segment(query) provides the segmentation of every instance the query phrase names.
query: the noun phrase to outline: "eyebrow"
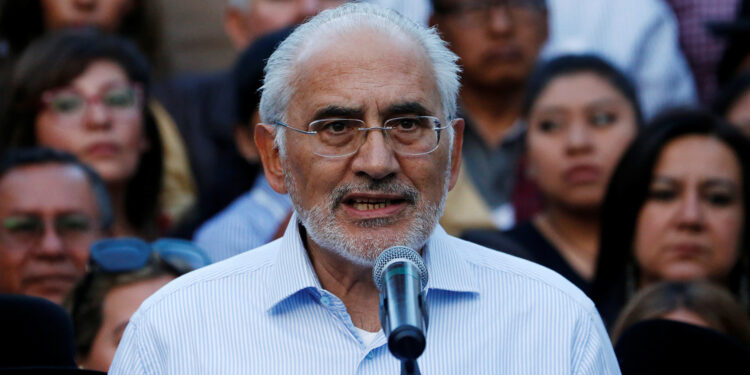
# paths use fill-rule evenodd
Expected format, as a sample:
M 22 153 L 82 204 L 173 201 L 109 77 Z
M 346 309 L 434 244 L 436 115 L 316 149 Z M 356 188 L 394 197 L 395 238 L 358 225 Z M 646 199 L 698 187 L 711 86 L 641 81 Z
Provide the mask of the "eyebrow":
M 313 119 L 332 118 L 337 117 L 348 118 L 352 118 L 361 117 L 363 113 L 362 108 L 345 107 L 333 105 L 329 105 L 315 112 Z
M 433 114 L 425 108 L 421 103 L 417 102 L 403 102 L 394 104 L 386 108 L 384 114 L 386 118 L 391 117 L 396 115 L 400 115 L 411 114 L 420 116 Z
M 730 179 L 726 178 L 718 177 L 713 177 L 705 180 L 700 183 L 700 188 L 709 188 L 718 187 L 730 189 L 734 192 L 738 190 L 738 184 L 734 181 Z M 677 179 L 667 176 L 655 176 L 652 183 L 658 183 L 675 184 L 680 182 Z
M 619 98 L 611 97 L 613 98 L 608 98 L 598 99 L 591 102 L 585 104 L 584 109 L 587 110 L 598 109 L 602 107 L 608 107 L 623 104 L 628 104 L 628 102 Z M 570 111 L 566 105 L 555 104 L 543 107 L 536 111 L 541 114 L 552 114 Z

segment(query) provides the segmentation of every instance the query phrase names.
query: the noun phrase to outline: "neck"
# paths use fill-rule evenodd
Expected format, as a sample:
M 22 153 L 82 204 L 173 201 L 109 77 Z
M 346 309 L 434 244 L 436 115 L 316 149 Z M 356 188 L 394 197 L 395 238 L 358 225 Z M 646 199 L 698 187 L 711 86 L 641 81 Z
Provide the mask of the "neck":
M 598 212 L 576 212 L 551 205 L 548 209 L 535 218 L 534 222 L 543 234 L 552 242 L 572 268 L 584 279 L 591 280 L 594 275 L 598 252 L 599 240 L 599 225 Z
M 381 327 L 379 317 L 379 293 L 372 278 L 372 267 L 356 265 L 332 251 L 318 246 L 309 236 L 305 236 L 306 247 L 313 267 L 323 288 L 337 296 L 346 306 L 353 323 L 356 327 L 372 332 L 378 331 Z
M 490 89 L 468 85 L 462 88 L 461 95 L 462 105 L 466 113 L 470 115 L 472 126 L 489 147 L 497 147 L 512 126 L 519 119 L 523 95 L 523 87 L 505 87 L 501 89 Z

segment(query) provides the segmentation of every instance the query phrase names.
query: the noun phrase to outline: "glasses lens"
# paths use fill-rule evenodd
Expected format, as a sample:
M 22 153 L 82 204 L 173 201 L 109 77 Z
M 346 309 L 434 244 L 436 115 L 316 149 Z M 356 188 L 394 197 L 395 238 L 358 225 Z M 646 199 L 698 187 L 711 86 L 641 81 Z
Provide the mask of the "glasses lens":
M 62 215 L 55 218 L 55 227 L 58 234 L 66 244 L 77 247 L 80 246 L 87 246 L 93 239 L 93 237 L 96 232 L 92 223 L 93 221 L 88 215 L 77 213 L 71 213 Z
M 122 109 L 127 109 L 135 107 L 137 102 L 137 96 L 136 91 L 133 87 L 127 86 L 122 86 L 120 87 L 113 87 L 106 91 L 102 97 L 102 101 L 104 105 L 113 110 Z
M 3 241 L 14 246 L 29 246 L 42 236 L 44 232 L 44 223 L 39 217 L 33 216 L 18 215 L 6 217 L 2 220 L 3 234 Z
M 85 104 L 85 100 L 81 96 L 74 92 L 70 91 L 62 91 L 51 96 L 48 102 L 49 108 L 56 113 L 63 115 L 69 115 L 79 113 L 83 108 Z
M 162 238 L 152 243 L 152 247 L 159 254 L 161 258 L 179 269 L 185 269 L 187 267 L 192 270 L 205 266 L 211 263 L 208 257 L 203 250 L 192 242 L 180 239 L 170 238 Z
M 413 116 L 411 117 L 402 117 L 389 119 L 384 123 L 384 127 L 390 128 L 389 132 L 393 145 L 395 151 L 404 154 L 420 154 L 427 153 L 435 149 L 438 143 L 438 137 L 436 129 L 441 125 L 437 118 L 429 116 Z
M 324 119 L 311 122 L 309 126 L 309 131 L 316 132 L 316 143 L 315 147 L 318 154 L 325 156 L 337 156 L 346 155 L 353 152 L 358 148 L 362 135 L 359 129 L 367 126 L 363 121 L 355 119 Z
M 97 241 L 92 245 L 90 254 L 91 260 L 105 271 L 110 272 L 122 272 L 134 270 L 144 267 L 148 260 L 152 250 L 148 243 L 136 238 L 116 238 L 114 239 L 106 239 Z

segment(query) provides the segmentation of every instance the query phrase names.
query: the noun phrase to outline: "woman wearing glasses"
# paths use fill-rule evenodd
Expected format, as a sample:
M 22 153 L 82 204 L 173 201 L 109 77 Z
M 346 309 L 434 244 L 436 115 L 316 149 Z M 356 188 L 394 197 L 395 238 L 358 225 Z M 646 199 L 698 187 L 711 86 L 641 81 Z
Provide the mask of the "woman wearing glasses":
M 18 62 L 12 78 L 8 106 L 0 123 L 0 151 L 15 146 L 42 145 L 71 152 L 98 172 L 106 182 L 113 204 L 115 215 L 113 234 L 117 236 L 129 235 L 153 238 L 157 233 L 158 198 L 162 179 L 162 146 L 152 113 L 145 104 L 149 91 L 149 65 L 131 44 L 119 38 L 90 31 L 69 31 L 52 35 L 30 46 Z

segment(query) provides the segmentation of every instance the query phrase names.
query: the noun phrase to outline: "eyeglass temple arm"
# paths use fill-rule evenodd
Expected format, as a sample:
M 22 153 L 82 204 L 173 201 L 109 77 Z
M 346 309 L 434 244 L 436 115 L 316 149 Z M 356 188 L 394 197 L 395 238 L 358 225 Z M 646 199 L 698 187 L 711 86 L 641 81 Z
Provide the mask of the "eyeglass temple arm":
M 296 131 L 300 133 L 307 134 L 317 134 L 317 131 L 306 131 L 295 128 L 280 121 L 275 121 L 274 124 L 280 126 Z

